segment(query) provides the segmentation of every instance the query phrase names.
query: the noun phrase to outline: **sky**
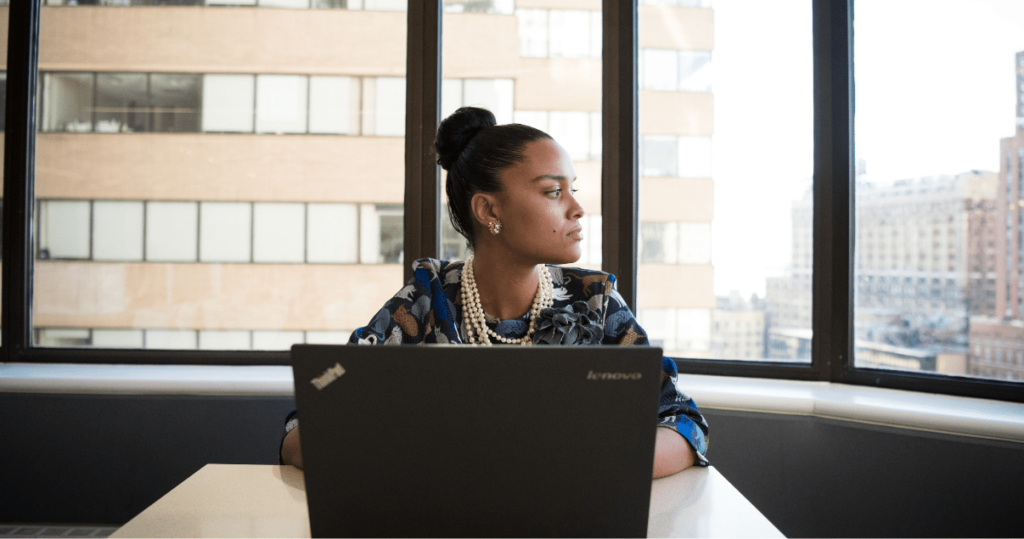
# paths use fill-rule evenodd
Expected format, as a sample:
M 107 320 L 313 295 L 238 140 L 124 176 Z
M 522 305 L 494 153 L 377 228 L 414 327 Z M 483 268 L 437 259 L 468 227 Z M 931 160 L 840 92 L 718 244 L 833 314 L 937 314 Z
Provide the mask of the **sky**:
M 999 138 L 1013 136 L 1015 117 L 1014 53 L 1024 50 L 1024 0 L 855 0 L 854 44 L 855 70 L 855 150 L 857 158 L 865 160 L 869 179 L 876 181 L 959 173 L 975 169 L 998 171 Z M 753 293 L 764 296 L 766 276 L 784 276 L 791 254 L 790 206 L 811 188 L 813 138 L 811 27 L 810 0 L 714 0 L 715 46 L 713 54 L 715 114 L 714 155 L 715 209 L 712 262 L 715 269 L 715 295 L 724 296 L 735 290 L 747 297 Z

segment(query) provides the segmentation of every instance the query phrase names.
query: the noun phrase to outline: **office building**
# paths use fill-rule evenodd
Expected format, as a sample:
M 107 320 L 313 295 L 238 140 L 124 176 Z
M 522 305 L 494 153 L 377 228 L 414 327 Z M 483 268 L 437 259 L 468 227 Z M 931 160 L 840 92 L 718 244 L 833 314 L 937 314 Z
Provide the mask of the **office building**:
M 405 0 L 47 0 L 42 10 L 36 185 L 35 339 L 39 345 L 183 349 L 285 349 L 293 343 L 345 342 L 403 284 L 403 233 L 405 73 Z M 681 352 L 708 353 L 713 299 L 710 254 L 713 185 L 711 177 L 713 10 L 702 1 L 685 6 L 640 6 L 640 219 L 644 222 L 637 313 L 656 341 Z M 601 1 L 445 1 L 442 117 L 467 104 L 492 109 L 500 123 L 519 122 L 545 129 L 568 150 L 578 174 L 586 240 L 581 266 L 601 267 Z M 463 259 L 467 254 L 463 239 L 443 220 L 442 257 Z
M 765 348 L 765 312 L 763 302 L 754 296 L 749 302 L 741 297 L 737 292 L 727 297 L 717 297 L 717 306 L 712 315 L 712 334 L 711 349 L 713 358 L 728 359 L 760 360 L 766 357 Z
M 768 357 L 774 359 L 809 359 L 809 343 L 803 352 L 798 353 L 803 347 L 797 344 L 798 336 L 811 329 L 813 225 L 812 219 L 813 203 L 811 192 L 807 191 L 801 198 L 791 203 L 791 260 L 785 276 L 766 278 L 766 327 L 768 334 Z
M 1000 170 L 994 208 L 994 225 L 996 232 L 993 239 L 995 257 L 994 309 L 984 317 L 972 317 L 970 332 L 971 352 L 969 358 L 969 372 L 973 375 L 1012 380 L 1024 380 L 1024 52 L 1018 52 L 1015 57 L 1016 109 L 1016 135 L 1000 140 Z

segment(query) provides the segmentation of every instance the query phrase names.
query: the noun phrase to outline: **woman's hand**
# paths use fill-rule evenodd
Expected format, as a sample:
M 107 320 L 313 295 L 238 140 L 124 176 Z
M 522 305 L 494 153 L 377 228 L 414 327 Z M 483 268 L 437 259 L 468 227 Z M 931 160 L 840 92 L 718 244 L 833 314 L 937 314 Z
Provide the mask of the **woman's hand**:
M 303 467 L 299 433 L 299 427 L 297 426 L 286 434 L 281 447 L 281 456 L 282 462 L 286 465 L 293 465 L 300 469 Z
M 653 474 L 653 478 L 659 478 L 674 474 L 694 465 L 696 458 L 694 450 L 683 437 L 671 429 L 658 427 L 657 431 Z

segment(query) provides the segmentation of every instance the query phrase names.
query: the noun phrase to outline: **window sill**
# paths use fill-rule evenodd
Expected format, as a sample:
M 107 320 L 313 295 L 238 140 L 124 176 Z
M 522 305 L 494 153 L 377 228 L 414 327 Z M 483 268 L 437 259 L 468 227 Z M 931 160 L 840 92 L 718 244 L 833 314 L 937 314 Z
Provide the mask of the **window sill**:
M 10 364 L 0 364 L 0 392 L 64 393 L 69 394 L 121 394 L 239 396 L 292 396 L 294 391 L 291 368 L 286 366 L 130 365 L 98 364 Z
M 723 377 L 700 375 L 680 375 L 679 386 L 703 409 L 712 409 L 810 416 L 930 432 L 1018 442 L 1024 442 L 1024 404 L 973 398 L 834 383 Z
M 703 409 L 742 411 L 818 417 L 923 431 L 1024 443 L 1024 404 L 832 383 L 690 375 L 680 375 L 680 386 Z M 293 396 L 293 381 L 290 366 L 187 366 L 44 364 L 0 364 L 0 392 L 79 394 L 198 395 L 213 396 Z

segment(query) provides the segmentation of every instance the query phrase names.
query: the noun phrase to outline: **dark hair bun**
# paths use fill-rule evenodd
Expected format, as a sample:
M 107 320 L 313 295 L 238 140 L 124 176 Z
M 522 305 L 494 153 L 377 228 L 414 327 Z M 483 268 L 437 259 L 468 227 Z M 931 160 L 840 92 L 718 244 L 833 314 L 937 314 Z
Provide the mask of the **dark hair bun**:
M 495 116 L 488 110 L 475 107 L 462 107 L 443 120 L 438 127 L 437 135 L 434 145 L 438 156 L 437 163 L 446 170 L 450 169 L 474 137 L 480 130 L 497 125 Z

